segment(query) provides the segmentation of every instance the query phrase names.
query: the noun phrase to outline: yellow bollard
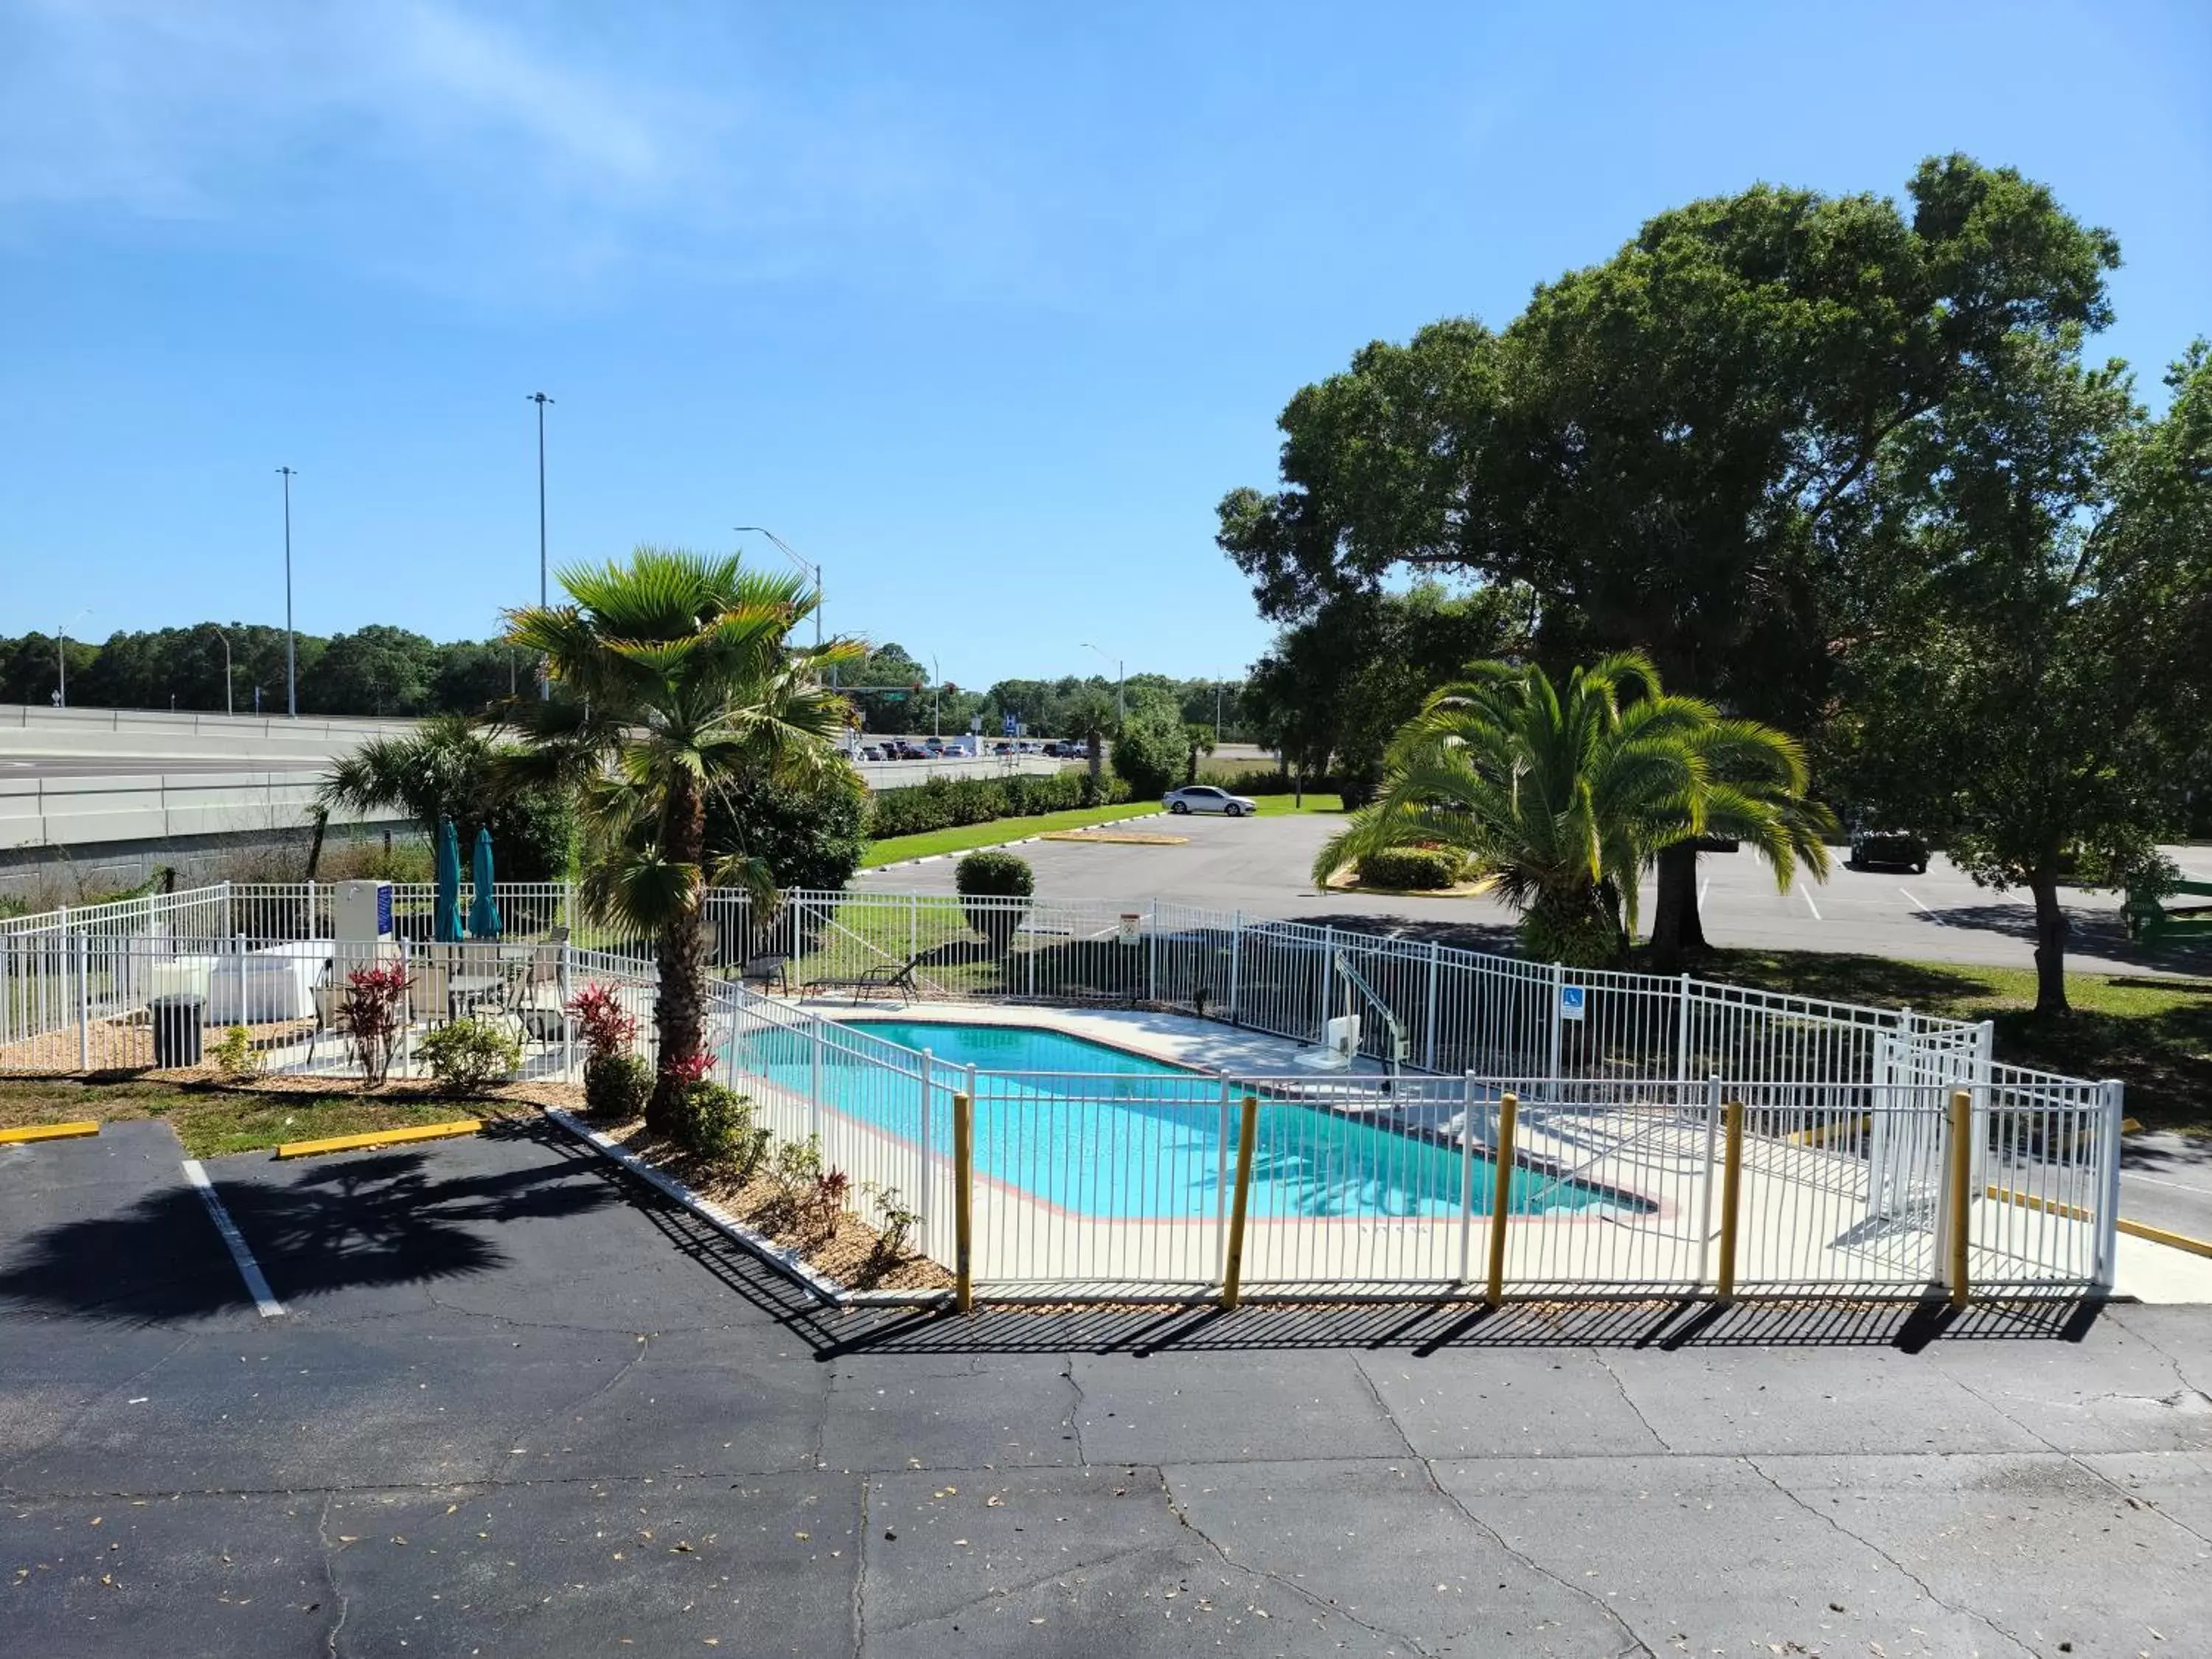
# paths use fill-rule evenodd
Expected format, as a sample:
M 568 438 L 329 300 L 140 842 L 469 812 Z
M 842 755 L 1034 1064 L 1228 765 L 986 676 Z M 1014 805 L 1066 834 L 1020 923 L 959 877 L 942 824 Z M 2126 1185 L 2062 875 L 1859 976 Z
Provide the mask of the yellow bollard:
M 1960 1090 L 1953 1092 L 1950 1105 L 1950 1161 L 1948 1171 L 1948 1274 L 1951 1307 L 1963 1310 L 1970 1301 L 1969 1258 L 1973 1124 L 1972 1100 L 1969 1091 Z
M 956 1246 L 956 1304 L 958 1313 L 970 1315 L 973 1304 L 972 1247 L 973 1127 L 971 1099 L 966 1093 L 953 1096 L 953 1133 Z
M 1233 1194 L 1221 1304 L 1225 1310 L 1239 1305 L 1249 1196 L 1256 1137 L 1258 1103 L 1255 1095 L 1247 1093 L 1242 1100 L 1235 1188 Z
M 1720 1258 L 1717 1278 L 1717 1300 L 1723 1305 L 1734 1300 L 1738 1246 L 1744 1106 L 1740 1101 L 1729 1101 L 1723 1107 L 1724 1142 Z
M 1488 1249 L 1488 1274 L 1485 1301 L 1492 1310 L 1502 1304 L 1508 1218 L 1510 1208 L 1518 1103 L 1516 1096 L 1508 1091 L 1501 1098 L 1498 1142 L 1494 1153 L 1493 1202 Z

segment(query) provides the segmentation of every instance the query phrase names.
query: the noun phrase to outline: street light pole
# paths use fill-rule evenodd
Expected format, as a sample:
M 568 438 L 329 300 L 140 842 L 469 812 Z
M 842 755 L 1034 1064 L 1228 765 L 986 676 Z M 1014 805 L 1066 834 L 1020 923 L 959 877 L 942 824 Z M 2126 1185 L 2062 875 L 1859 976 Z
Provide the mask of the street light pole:
M 823 582 L 822 565 L 805 559 L 781 538 L 763 526 L 741 526 L 734 527 L 737 533 L 751 532 L 764 535 L 803 575 L 811 578 L 815 591 L 814 622 L 815 625 L 815 643 L 817 647 L 823 643 Z
M 232 716 L 234 713 L 233 703 L 232 656 L 227 632 L 218 626 L 210 623 L 204 625 L 217 634 L 223 646 L 225 662 L 226 716 Z
M 546 406 L 556 400 L 541 392 L 526 394 L 526 398 L 538 405 L 538 478 L 540 555 L 540 610 L 546 608 L 549 598 L 547 550 L 545 479 L 545 440 L 544 413 Z M 550 675 L 541 661 L 539 674 L 541 700 L 550 700 Z
M 296 659 L 293 605 L 291 532 L 289 516 L 289 478 L 296 473 L 287 464 L 276 470 L 283 478 L 284 514 L 285 602 L 286 606 L 288 717 L 296 719 L 298 714 L 296 698 Z
M 1100 655 L 1102 659 L 1114 664 L 1116 668 L 1116 702 L 1117 720 L 1126 721 L 1125 676 L 1125 660 L 1110 655 L 1100 647 L 1090 642 L 1083 642 L 1085 648 L 1090 649 Z
M 66 708 L 66 659 L 65 653 L 67 629 L 90 613 L 90 607 L 84 607 L 58 629 L 57 643 L 58 664 L 57 707 Z

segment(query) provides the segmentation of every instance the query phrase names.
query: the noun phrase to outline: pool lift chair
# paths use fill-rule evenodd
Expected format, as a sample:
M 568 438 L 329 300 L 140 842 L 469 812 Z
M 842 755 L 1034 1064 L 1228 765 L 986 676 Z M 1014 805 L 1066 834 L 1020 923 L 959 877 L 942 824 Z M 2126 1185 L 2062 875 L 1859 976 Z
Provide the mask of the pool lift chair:
M 1364 998 L 1389 1030 L 1389 1042 L 1386 1060 L 1389 1075 L 1382 1085 L 1383 1093 L 1391 1093 L 1410 1051 L 1410 1042 L 1390 1006 L 1350 963 L 1346 952 L 1339 951 L 1334 955 L 1334 968 L 1345 987 L 1346 1013 L 1325 1021 L 1322 1047 L 1297 1053 L 1293 1061 L 1303 1068 L 1321 1072 L 1346 1073 L 1351 1071 L 1360 1046 L 1362 1019 L 1356 1000 Z

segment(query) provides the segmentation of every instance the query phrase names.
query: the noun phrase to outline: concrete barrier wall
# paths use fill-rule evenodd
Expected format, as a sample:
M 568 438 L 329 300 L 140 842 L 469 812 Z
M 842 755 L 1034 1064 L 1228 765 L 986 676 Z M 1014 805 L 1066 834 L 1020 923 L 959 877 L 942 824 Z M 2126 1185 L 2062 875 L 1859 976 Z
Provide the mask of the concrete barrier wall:
M 243 772 L 0 778 L 0 849 L 148 841 L 301 828 L 309 822 L 318 779 L 310 772 Z M 333 812 L 333 824 L 407 823 L 402 814 Z
M 408 732 L 418 724 L 413 720 L 330 718 L 297 720 L 160 711 L 85 709 L 0 705 L 0 757 L 106 761 L 167 757 L 240 761 L 244 770 L 257 762 L 326 758 L 349 751 L 369 738 Z
M 1052 775 L 1062 769 L 1063 761 L 1040 756 L 1013 756 L 974 758 L 890 762 L 856 761 L 855 768 L 871 791 L 914 787 L 935 777 L 954 778 L 995 778 L 1020 775 Z

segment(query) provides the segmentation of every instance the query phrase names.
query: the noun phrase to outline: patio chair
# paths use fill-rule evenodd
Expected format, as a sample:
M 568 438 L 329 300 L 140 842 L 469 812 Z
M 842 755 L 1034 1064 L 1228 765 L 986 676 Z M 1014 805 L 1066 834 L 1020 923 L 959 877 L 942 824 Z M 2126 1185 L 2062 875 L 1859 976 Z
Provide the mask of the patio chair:
M 738 974 L 740 984 L 758 981 L 763 991 L 776 987 L 787 995 L 792 992 L 791 957 L 787 952 L 773 951 L 752 956 L 744 960 Z
M 809 994 L 834 990 L 849 990 L 857 1003 L 866 993 L 886 994 L 896 991 L 903 1003 L 909 1002 L 921 994 L 915 977 L 921 957 L 917 955 L 897 963 L 880 963 L 869 966 L 855 975 L 826 976 L 809 981 L 803 988 Z

